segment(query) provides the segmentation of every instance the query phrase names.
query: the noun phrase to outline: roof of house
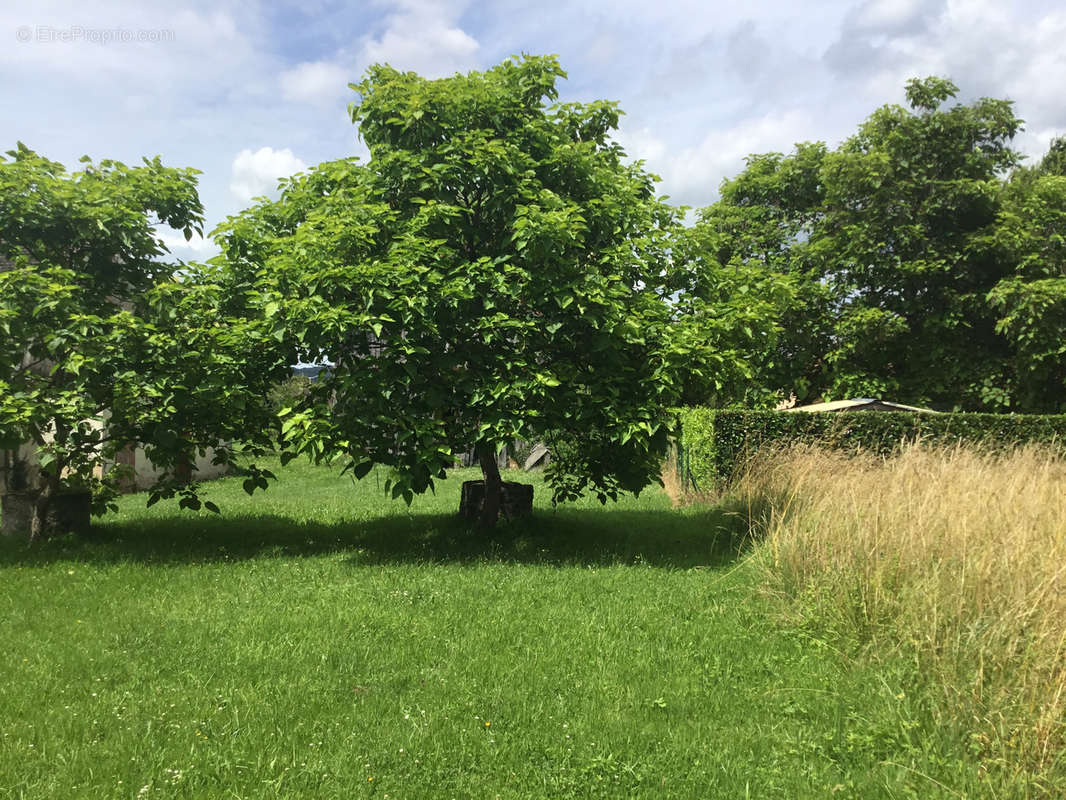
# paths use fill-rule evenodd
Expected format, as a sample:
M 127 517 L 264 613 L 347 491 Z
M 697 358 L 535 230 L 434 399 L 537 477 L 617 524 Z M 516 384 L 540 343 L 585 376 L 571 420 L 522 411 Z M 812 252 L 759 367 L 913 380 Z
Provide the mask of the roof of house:
M 804 405 L 783 410 L 791 412 L 801 411 L 810 412 L 868 411 L 899 411 L 929 413 L 940 413 L 930 409 L 918 407 L 872 398 L 857 398 L 851 399 Z

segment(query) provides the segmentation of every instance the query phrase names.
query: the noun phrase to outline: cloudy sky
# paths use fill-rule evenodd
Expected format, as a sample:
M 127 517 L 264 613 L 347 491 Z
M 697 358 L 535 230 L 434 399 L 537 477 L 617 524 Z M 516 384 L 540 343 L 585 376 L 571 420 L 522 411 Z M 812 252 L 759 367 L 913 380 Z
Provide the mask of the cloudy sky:
M 345 111 L 354 94 L 346 86 L 375 61 L 434 77 L 490 66 L 515 53 L 557 54 L 570 77 L 561 87 L 562 100 L 616 99 L 626 113 L 618 137 L 631 155 L 645 159 L 675 202 L 702 207 L 715 199 L 721 180 L 736 173 L 751 152 L 786 151 L 797 141 L 821 140 L 836 144 L 878 105 L 903 101 L 903 84 L 909 76 L 948 75 L 960 86 L 962 101 L 984 96 L 1011 98 L 1027 126 L 1016 145 L 1037 157 L 1053 135 L 1066 133 L 1066 7 L 1058 0 L 836 0 L 717 2 L 706 0 L 543 0 L 534 4 L 512 0 L 368 0 L 344 3 L 327 0 L 256 0 L 53 2 L 5 2 L 0 17 L 1 141 L 5 151 L 18 141 L 70 167 L 83 154 L 132 162 L 159 153 L 169 165 L 198 167 L 209 227 L 247 205 L 251 197 L 273 192 L 277 178 L 321 161 L 365 152 Z M 174 255 L 190 260 L 211 254 L 212 245 L 175 239 Z

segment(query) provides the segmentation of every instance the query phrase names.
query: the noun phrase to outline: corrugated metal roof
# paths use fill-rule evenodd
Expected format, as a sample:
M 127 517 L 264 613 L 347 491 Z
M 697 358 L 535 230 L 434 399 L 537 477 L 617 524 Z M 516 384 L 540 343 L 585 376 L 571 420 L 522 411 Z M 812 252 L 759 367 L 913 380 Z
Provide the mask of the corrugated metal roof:
M 807 412 L 871 411 L 901 411 L 927 413 L 940 413 L 930 409 L 918 407 L 872 398 L 857 398 L 851 399 L 812 404 L 783 410 L 790 412 L 802 411 Z

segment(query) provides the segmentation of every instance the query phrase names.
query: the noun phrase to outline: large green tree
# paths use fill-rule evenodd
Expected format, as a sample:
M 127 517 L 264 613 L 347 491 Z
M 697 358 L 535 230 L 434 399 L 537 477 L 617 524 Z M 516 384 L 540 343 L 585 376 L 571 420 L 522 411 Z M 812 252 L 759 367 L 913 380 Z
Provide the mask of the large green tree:
M 54 497 L 65 485 L 95 489 L 99 508 L 104 508 L 123 475 L 118 470 L 98 477 L 99 468 L 121 448 L 139 442 L 163 473 L 153 497 L 183 493 L 182 505 L 200 507 L 194 489 L 179 488 L 180 466 L 211 445 L 220 460 L 231 460 L 230 440 L 249 439 L 265 447 L 271 419 L 255 401 L 273 363 L 256 363 L 256 353 L 265 351 L 254 322 L 226 316 L 221 302 L 239 293 L 235 286 L 223 287 L 217 270 L 168 264 L 157 226 L 169 226 L 190 235 L 202 225 L 194 170 L 164 167 L 158 158 L 133 168 L 107 159 L 72 173 L 21 145 L 0 162 L 0 255 L 5 267 L 0 273 L 0 448 L 30 448 L 37 468 L 31 537 L 42 535 Z
M 670 231 L 677 213 L 654 196 L 653 179 L 610 139 L 620 113 L 613 103 L 555 104 L 562 68 L 551 56 L 511 59 L 487 71 L 432 81 L 382 65 L 370 68 L 349 111 L 371 153 L 366 165 L 351 159 L 325 163 L 284 183 L 279 201 L 265 201 L 223 224 L 217 234 L 228 270 L 258 289 L 258 306 L 294 358 L 332 364 L 306 397 L 281 414 L 288 451 L 343 461 L 360 478 L 376 463 L 391 466 L 391 493 L 407 498 L 431 488 L 459 452 L 474 448 L 487 484 L 480 524 L 494 525 L 500 508 L 499 447 L 516 438 L 576 444 L 550 470 L 555 499 L 570 499 L 590 489 L 603 499 L 643 487 L 657 476 L 670 407 L 679 399 L 681 361 L 701 347 L 690 326 L 676 323 L 665 297 Z
M 910 109 L 890 104 L 875 111 L 852 137 L 830 152 L 822 145 L 800 144 L 792 154 L 753 156 L 743 174 L 723 185 L 722 200 L 702 213 L 700 225 L 712 232 L 720 264 L 729 258 L 797 280 L 797 302 L 787 309 L 770 379 L 778 390 L 795 391 L 800 400 L 816 397 L 881 396 L 944 408 L 998 409 L 1013 402 L 1005 365 L 1012 355 L 998 313 L 987 297 L 1009 270 L 990 239 L 997 229 L 1004 177 L 1020 162 L 1010 143 L 1021 124 L 1008 101 L 984 98 L 969 104 L 948 104 L 958 90 L 949 80 L 928 78 L 911 80 L 906 87 Z

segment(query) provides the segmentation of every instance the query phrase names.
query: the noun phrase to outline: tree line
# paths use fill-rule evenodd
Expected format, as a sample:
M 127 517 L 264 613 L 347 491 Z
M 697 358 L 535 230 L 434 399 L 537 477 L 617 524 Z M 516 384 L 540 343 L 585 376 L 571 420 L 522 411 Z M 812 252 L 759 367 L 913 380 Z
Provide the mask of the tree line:
M 204 220 L 194 170 L 165 167 L 158 157 L 133 168 L 107 159 L 72 173 L 21 145 L 0 162 L 0 449 L 30 449 L 37 465 L 36 531 L 52 498 L 65 484 L 91 488 L 100 511 L 111 504 L 122 473 L 93 470 L 129 442 L 140 442 L 163 473 L 148 501 L 177 496 L 184 508 L 202 508 L 197 486 L 180 481 L 177 467 L 210 446 L 221 463 L 242 458 L 248 492 L 267 486 L 270 473 L 246 462 L 270 453 L 338 463 L 361 479 L 377 464 L 390 468 L 387 492 L 407 500 L 433 487 L 459 452 L 475 450 L 487 481 L 481 525 L 495 524 L 502 496 L 495 452 L 513 438 L 548 441 L 557 451 L 548 475 L 556 501 L 592 492 L 603 501 L 656 480 L 671 409 L 686 403 L 767 407 L 790 395 L 802 400 L 868 395 L 950 409 L 1049 412 L 1066 410 L 1066 140 L 1056 140 L 1040 163 L 1025 167 L 1010 142 L 1022 126 L 1008 100 L 951 103 L 959 90 L 945 78 L 914 79 L 907 86 L 908 108 L 885 105 L 834 150 L 821 143 L 799 143 L 792 152 L 754 155 L 693 224 L 655 192 L 656 178 L 614 142 L 620 111 L 613 102 L 558 103 L 557 82 L 566 76 L 555 58 L 526 56 L 477 72 L 434 81 L 379 65 L 369 69 L 348 109 L 371 156 L 326 162 L 281 182 L 278 200 L 262 199 L 212 232 L 222 252 L 204 265 L 169 261 L 157 225 L 200 234 Z M 329 363 L 330 369 L 278 411 L 269 400 L 294 363 Z
M 822 143 L 799 143 L 791 153 L 752 155 L 743 173 L 723 183 L 719 202 L 703 210 L 691 232 L 695 264 L 685 290 L 712 294 L 746 289 L 766 298 L 769 285 L 780 284 L 778 326 L 765 337 L 761 353 L 750 352 L 755 380 L 746 393 L 735 391 L 722 400 L 758 403 L 762 394 L 794 393 L 799 401 L 872 395 L 945 410 L 1048 413 L 1066 411 L 1066 149 L 1066 139 L 1056 139 L 1040 162 L 1026 167 L 1011 143 L 1023 124 L 1007 100 L 983 98 L 969 104 L 950 103 L 959 89 L 945 78 L 912 79 L 905 89 L 910 108 L 891 105 L 875 110 L 854 135 L 832 150 Z

